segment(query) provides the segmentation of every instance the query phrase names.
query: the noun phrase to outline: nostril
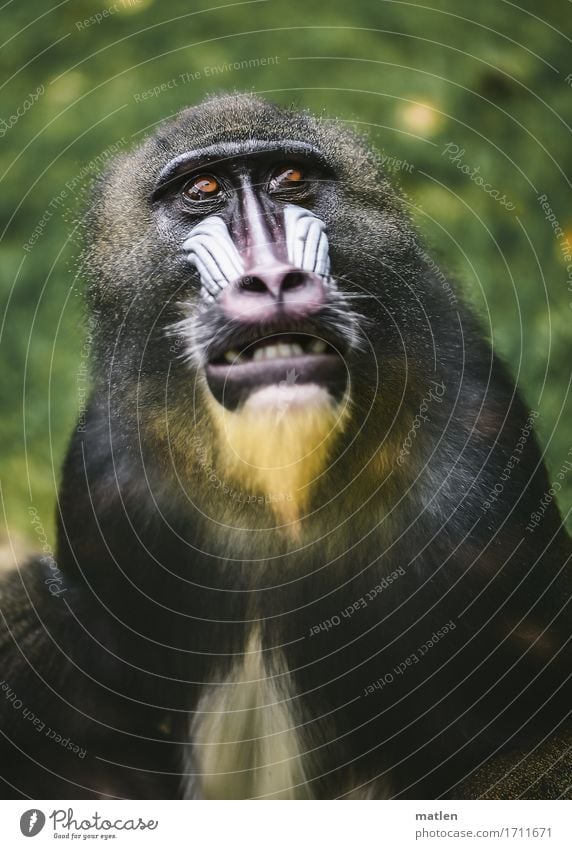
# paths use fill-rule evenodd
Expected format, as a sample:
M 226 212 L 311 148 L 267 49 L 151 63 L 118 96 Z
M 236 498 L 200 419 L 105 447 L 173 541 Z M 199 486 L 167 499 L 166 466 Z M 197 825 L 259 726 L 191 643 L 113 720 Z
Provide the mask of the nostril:
M 305 285 L 307 277 L 304 273 L 296 271 L 291 271 L 286 274 L 283 279 L 281 289 L 285 291 L 298 288 Z
M 242 278 L 239 282 L 239 288 L 245 291 L 255 293 L 263 293 L 268 291 L 268 288 L 266 284 L 260 277 L 248 275 Z

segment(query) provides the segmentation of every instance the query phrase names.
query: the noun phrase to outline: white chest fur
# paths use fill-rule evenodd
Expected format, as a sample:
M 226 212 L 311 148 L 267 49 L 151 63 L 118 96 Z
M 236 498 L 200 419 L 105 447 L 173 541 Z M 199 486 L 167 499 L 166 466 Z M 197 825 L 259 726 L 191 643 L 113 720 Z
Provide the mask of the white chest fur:
M 257 632 L 249 640 L 244 654 L 238 655 L 235 666 L 225 681 L 207 684 L 191 724 L 191 738 L 193 742 L 194 771 L 200 774 L 198 779 L 200 796 L 209 799 L 264 798 L 285 799 L 309 798 L 310 794 L 303 765 L 301 743 L 296 724 L 291 683 L 285 663 L 277 654 L 265 655 Z

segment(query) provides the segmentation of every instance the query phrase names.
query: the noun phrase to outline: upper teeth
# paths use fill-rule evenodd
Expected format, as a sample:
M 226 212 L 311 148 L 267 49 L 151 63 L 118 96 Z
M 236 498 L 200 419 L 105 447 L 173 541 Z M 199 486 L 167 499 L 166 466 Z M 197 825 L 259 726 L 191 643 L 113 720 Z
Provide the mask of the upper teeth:
M 302 356 L 304 352 L 301 345 L 294 343 L 279 343 L 277 344 L 264 345 L 255 349 L 252 359 L 256 361 L 261 360 L 279 358 L 285 358 L 297 356 Z
M 254 361 L 268 360 L 276 358 L 286 358 L 299 356 L 303 356 L 305 352 L 303 346 L 297 343 L 273 343 L 260 345 L 253 352 L 251 358 Z M 322 354 L 327 350 L 327 345 L 323 340 L 317 339 L 312 339 L 307 346 L 307 353 Z M 237 364 L 244 361 L 248 356 L 248 351 L 246 357 L 235 349 L 231 349 L 224 354 L 224 359 L 231 364 Z

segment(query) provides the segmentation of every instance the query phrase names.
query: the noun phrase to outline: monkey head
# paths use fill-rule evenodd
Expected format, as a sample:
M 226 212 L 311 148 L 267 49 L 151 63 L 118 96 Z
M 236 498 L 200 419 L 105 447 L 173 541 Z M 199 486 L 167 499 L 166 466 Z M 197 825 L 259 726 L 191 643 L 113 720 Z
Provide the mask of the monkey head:
M 116 160 L 95 193 L 86 262 L 92 277 L 90 300 L 96 319 L 96 370 L 110 390 L 116 413 L 126 404 L 138 404 L 139 438 L 168 445 L 169 457 L 194 478 L 199 461 L 252 492 L 283 493 L 294 517 L 331 459 L 350 448 L 356 432 L 370 429 L 378 446 L 408 391 L 410 375 L 426 356 L 430 328 L 416 286 L 420 272 L 419 250 L 402 203 L 379 168 L 375 155 L 359 139 L 340 125 L 283 109 L 251 96 L 234 95 L 210 100 L 183 112 L 132 153 Z

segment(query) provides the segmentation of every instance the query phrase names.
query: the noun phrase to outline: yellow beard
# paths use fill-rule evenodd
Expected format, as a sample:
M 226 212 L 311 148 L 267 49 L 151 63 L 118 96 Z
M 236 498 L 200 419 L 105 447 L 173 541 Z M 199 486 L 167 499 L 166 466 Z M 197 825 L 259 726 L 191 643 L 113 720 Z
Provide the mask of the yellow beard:
M 292 390 L 281 393 L 273 387 L 274 397 L 269 403 L 259 403 L 263 392 L 255 393 L 236 411 L 228 411 L 210 397 L 208 403 L 217 434 L 216 444 L 219 463 L 233 480 L 246 491 L 259 493 L 267 498 L 279 523 L 290 524 L 290 532 L 297 536 L 299 519 L 307 504 L 312 484 L 325 469 L 335 435 L 341 432 L 348 416 L 348 403 L 336 404 L 327 391 L 311 386 L 312 397 L 306 402 L 293 398 Z M 296 392 L 304 393 L 304 388 L 296 387 Z

